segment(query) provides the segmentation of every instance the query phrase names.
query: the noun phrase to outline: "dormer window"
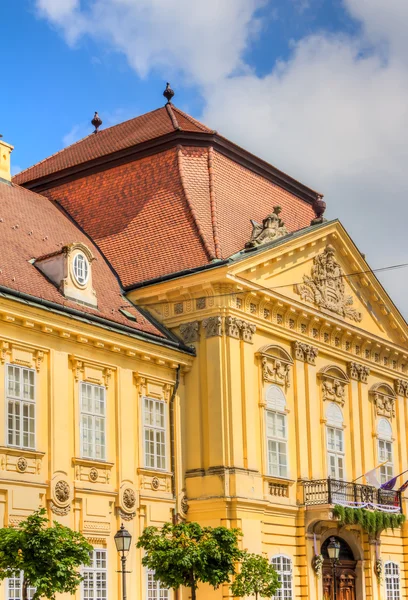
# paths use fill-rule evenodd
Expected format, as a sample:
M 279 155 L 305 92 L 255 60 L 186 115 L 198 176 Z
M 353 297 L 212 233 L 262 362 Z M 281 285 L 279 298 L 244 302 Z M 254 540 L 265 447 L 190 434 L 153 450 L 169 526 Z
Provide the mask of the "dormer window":
M 79 252 L 79 253 L 75 254 L 73 261 L 73 267 L 74 277 L 77 283 L 81 286 L 85 286 L 88 281 L 89 277 L 89 263 L 87 259 L 83 253 Z
M 38 258 L 34 263 L 37 268 L 52 281 L 66 298 L 89 306 L 96 307 L 97 303 L 96 295 L 92 285 L 92 263 L 94 258 L 90 250 L 85 244 L 79 242 L 64 246 L 60 251 L 49 255 Z

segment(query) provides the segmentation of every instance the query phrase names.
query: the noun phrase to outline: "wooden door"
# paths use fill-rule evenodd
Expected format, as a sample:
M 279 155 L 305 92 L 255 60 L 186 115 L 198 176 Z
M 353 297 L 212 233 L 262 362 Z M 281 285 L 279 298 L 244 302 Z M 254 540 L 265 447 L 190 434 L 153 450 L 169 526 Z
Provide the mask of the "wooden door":
M 324 565 L 323 574 L 323 600 L 356 600 L 355 583 L 355 572 L 353 568 L 351 569 L 344 566 L 340 566 L 336 568 L 336 599 L 334 596 L 333 575 L 331 567 Z

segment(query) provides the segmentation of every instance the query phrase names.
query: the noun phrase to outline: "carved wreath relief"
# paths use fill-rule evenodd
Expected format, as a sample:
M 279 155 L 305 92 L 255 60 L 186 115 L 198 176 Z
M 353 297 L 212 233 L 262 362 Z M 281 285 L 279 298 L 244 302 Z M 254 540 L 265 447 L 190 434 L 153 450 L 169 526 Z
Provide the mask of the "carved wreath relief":
M 130 510 L 135 507 L 136 499 L 135 491 L 130 488 L 126 488 L 123 493 L 123 504 L 126 508 L 126 509 Z
M 56 499 L 62 504 L 66 503 L 69 499 L 70 495 L 70 488 L 69 484 L 65 481 L 61 480 L 56 483 L 54 492 L 55 496 Z
M 295 292 L 301 296 L 302 300 L 316 304 L 322 308 L 359 322 L 363 319 L 361 313 L 352 307 L 353 301 L 352 296 L 347 296 L 345 292 L 344 275 L 343 270 L 334 257 L 335 251 L 332 245 L 328 245 L 323 252 L 316 256 L 313 260 L 313 264 L 311 276 L 303 275 L 303 284 L 295 285 Z

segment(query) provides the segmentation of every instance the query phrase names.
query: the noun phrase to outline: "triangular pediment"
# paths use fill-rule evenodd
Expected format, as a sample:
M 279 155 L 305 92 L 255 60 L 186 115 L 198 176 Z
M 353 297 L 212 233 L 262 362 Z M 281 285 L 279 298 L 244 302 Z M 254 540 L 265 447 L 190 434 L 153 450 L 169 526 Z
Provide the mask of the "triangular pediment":
M 243 284 L 285 298 L 295 305 L 329 320 L 355 330 L 360 330 L 394 344 L 407 347 L 408 331 L 407 324 L 379 282 L 345 230 L 337 220 L 284 237 L 275 243 L 252 252 L 241 253 L 230 267 L 229 275 Z

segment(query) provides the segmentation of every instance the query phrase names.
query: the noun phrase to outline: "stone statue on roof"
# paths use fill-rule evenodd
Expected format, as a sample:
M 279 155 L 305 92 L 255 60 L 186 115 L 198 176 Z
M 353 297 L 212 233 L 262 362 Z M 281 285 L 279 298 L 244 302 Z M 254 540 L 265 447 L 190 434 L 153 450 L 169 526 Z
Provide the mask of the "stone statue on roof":
M 279 216 L 282 209 L 278 206 L 275 206 L 272 213 L 268 215 L 262 222 L 262 225 L 253 220 L 251 222 L 253 229 L 250 240 L 245 245 L 246 248 L 254 248 L 275 240 L 283 236 L 289 234 L 282 220 Z

